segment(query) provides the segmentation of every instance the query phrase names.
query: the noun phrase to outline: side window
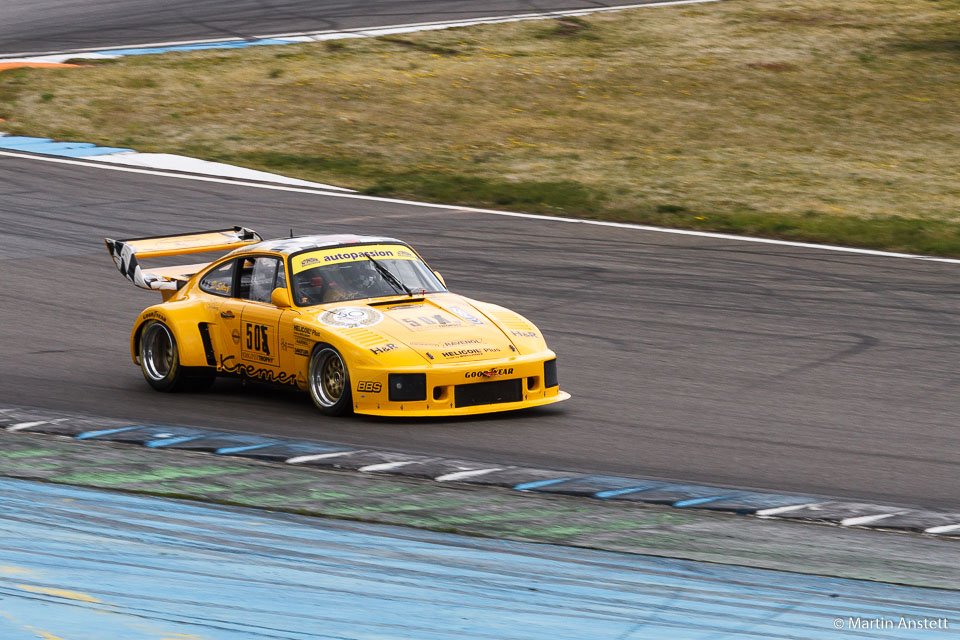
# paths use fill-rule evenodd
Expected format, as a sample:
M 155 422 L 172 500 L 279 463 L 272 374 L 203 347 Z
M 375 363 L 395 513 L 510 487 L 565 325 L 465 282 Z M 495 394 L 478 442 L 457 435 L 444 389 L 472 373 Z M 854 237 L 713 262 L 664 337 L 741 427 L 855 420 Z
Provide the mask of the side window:
M 208 272 L 200 281 L 199 287 L 203 291 L 213 294 L 223 296 L 229 296 L 231 291 L 233 280 L 235 261 L 231 260 L 216 268 Z
M 247 263 L 250 263 L 249 296 L 243 296 L 252 301 L 269 302 L 277 279 L 278 266 L 282 263 L 278 259 L 270 257 L 258 257 L 254 259 L 245 259 L 242 271 L 246 271 Z

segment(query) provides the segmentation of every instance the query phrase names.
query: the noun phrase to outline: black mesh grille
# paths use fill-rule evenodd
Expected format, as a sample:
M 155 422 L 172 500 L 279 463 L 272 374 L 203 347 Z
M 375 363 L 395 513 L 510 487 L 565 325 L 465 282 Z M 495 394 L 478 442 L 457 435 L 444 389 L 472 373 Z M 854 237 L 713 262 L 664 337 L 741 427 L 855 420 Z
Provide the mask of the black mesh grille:
M 457 408 L 491 404 L 495 404 L 522 401 L 522 379 L 516 379 L 510 380 L 496 381 L 459 385 L 455 386 L 455 404 Z
M 557 361 L 555 358 L 544 362 L 544 386 L 548 388 L 559 385 L 558 378 Z

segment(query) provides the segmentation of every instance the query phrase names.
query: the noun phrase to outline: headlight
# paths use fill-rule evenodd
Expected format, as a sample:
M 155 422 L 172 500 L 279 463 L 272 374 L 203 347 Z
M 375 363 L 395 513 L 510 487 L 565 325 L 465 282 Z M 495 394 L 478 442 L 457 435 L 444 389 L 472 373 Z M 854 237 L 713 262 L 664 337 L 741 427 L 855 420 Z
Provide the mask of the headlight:
M 426 374 L 420 373 L 415 374 L 389 374 L 388 378 L 389 396 L 389 401 L 421 401 L 426 400 Z

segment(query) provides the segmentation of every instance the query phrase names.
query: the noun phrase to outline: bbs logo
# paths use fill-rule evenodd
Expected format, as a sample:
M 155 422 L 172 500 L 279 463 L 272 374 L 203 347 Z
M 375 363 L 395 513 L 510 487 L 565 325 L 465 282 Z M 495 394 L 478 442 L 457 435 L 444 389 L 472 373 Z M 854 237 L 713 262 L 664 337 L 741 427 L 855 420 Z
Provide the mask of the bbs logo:
M 359 381 L 357 387 L 357 392 L 365 392 L 378 393 L 382 390 L 382 386 L 380 382 L 368 381 Z

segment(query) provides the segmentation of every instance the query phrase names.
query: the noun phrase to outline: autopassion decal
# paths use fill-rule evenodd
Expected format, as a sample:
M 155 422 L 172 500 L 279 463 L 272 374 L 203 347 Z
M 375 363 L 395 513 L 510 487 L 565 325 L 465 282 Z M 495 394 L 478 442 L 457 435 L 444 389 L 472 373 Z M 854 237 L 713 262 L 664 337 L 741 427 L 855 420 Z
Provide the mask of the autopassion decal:
M 341 328 L 348 328 L 367 327 L 375 325 L 382 321 L 383 317 L 382 313 L 375 309 L 367 307 L 351 306 L 337 307 L 323 312 L 319 317 L 319 321 L 324 325 Z
M 419 261 L 416 255 L 407 246 L 392 244 L 378 244 L 376 245 L 364 245 L 353 247 L 342 247 L 312 251 L 294 256 L 292 260 L 292 270 L 294 274 L 322 265 L 339 264 L 367 260 L 368 256 L 378 260 L 402 260 Z

